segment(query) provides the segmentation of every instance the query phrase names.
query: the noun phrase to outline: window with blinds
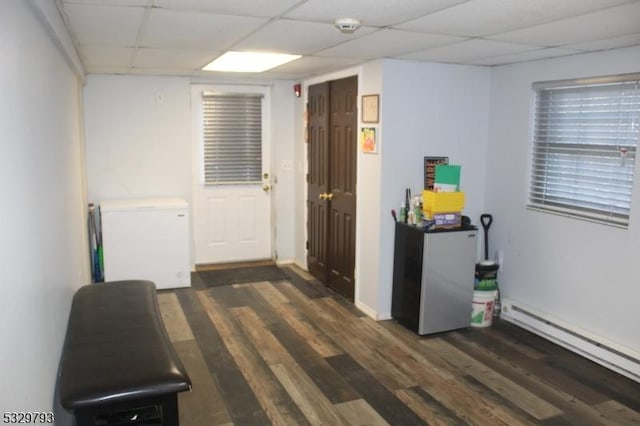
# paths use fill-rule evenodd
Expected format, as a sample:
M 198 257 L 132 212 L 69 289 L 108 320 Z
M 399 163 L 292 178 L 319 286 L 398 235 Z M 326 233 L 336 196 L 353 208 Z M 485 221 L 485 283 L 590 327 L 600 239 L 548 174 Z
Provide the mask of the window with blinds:
M 204 181 L 205 185 L 222 184 L 231 184 L 260 183 L 262 170 L 262 95 L 252 94 L 206 93 L 202 95 L 203 118 L 203 145 Z
M 640 124 L 640 74 L 582 81 L 542 83 L 534 83 L 535 99 L 532 164 L 528 207 L 627 228 L 629 221 L 632 191 Z

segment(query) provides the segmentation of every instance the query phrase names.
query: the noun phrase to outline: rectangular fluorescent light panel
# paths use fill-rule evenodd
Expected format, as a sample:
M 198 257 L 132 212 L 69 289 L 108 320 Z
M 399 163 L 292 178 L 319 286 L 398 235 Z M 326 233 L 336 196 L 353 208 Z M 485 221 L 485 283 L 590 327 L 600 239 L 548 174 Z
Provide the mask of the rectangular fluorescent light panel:
M 243 72 L 262 72 L 292 61 L 301 57 L 301 55 L 296 55 L 272 53 L 246 52 L 229 51 L 219 57 L 201 69 L 208 71 Z

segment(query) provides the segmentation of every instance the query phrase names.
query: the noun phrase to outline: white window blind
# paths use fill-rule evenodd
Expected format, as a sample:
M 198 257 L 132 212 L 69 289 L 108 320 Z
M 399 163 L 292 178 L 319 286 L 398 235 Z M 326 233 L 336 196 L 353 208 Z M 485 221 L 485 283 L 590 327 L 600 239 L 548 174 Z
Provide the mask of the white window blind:
M 640 75 L 628 75 L 607 79 L 599 79 L 587 84 L 578 82 L 535 83 L 533 87 L 535 91 L 535 114 L 533 134 L 533 149 L 529 201 L 529 207 L 623 227 L 627 227 L 629 222 L 633 181 L 640 124 L 640 89 L 638 81 Z
M 257 94 L 203 93 L 202 100 L 203 113 L 204 171 L 204 184 L 257 183 L 261 182 L 262 164 L 262 95 Z

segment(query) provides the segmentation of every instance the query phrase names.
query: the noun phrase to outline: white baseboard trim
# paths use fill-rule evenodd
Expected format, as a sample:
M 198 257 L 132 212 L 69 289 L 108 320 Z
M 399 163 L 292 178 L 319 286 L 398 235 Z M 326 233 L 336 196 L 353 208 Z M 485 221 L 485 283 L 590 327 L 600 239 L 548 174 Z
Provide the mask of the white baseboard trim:
M 379 314 L 376 319 L 376 320 L 380 321 L 387 320 L 391 320 L 392 318 L 391 313 L 389 312 L 385 312 L 387 313 Z
M 294 259 L 279 259 L 276 261 L 276 265 L 279 266 L 284 266 L 292 264 L 295 264 Z
M 640 353 L 598 336 L 541 312 L 517 301 L 509 299 L 503 299 L 501 317 L 506 320 L 541 336 L 608 368 L 628 377 L 640 383 Z
M 374 319 L 377 319 L 377 314 L 375 310 L 366 305 L 361 302 L 356 300 L 354 303 L 357 308 L 363 312 L 368 316 Z
M 378 314 L 375 310 L 361 302 L 356 300 L 354 304 L 357 308 L 363 312 L 368 316 L 377 321 L 391 319 L 391 317 L 390 313 Z

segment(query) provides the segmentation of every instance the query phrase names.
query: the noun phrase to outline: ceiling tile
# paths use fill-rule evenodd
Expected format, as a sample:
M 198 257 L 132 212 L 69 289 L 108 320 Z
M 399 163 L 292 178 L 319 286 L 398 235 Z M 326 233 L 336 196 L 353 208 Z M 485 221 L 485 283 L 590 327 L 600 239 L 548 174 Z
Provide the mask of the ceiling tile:
M 232 48 L 236 50 L 265 50 L 297 54 L 309 55 L 321 50 L 346 42 L 360 36 L 370 33 L 376 29 L 369 27 L 359 28 L 355 34 L 343 34 L 332 24 L 297 21 L 285 19 L 281 19 L 270 23 L 239 43 Z
M 140 68 L 173 69 L 181 68 L 194 69 L 199 69 L 224 52 L 219 51 L 203 50 L 172 49 L 138 48 L 133 63 L 133 67 Z
M 92 74 L 130 74 L 132 68 L 126 67 L 105 67 L 102 66 L 98 67 L 86 67 L 87 73 Z
M 248 35 L 268 21 L 264 18 L 246 17 L 200 13 L 189 11 L 179 11 L 153 8 L 150 14 L 145 33 L 142 39 L 141 46 L 147 47 L 205 49 L 224 50 L 238 39 Z
M 135 75 L 170 76 L 191 76 L 195 74 L 196 70 L 185 68 L 134 68 L 136 67 L 130 69 L 128 73 Z
M 219 14 L 252 16 L 263 17 L 278 17 L 285 12 L 301 1 L 299 0 L 243 0 L 223 1 L 201 0 L 154 0 L 154 7 L 210 12 Z
M 390 29 L 383 29 L 370 34 L 322 51 L 316 55 L 321 56 L 350 57 L 369 59 L 379 57 L 393 57 L 437 46 L 454 43 L 463 40 L 463 38 L 402 31 Z
M 307 56 L 283 65 L 273 70 L 278 72 L 297 73 L 312 75 L 321 74 L 339 69 L 347 68 L 362 62 L 361 60 L 353 58 L 332 58 Z
M 397 28 L 434 33 L 464 36 L 483 36 L 556 20 L 565 17 L 628 2 L 629 0 L 525 0 L 473 0 L 405 23 L 397 26 Z
M 386 26 L 396 24 L 419 16 L 464 2 L 469 0 L 433 0 L 429 1 L 419 0 L 308 0 L 284 16 L 308 21 L 333 23 L 336 18 L 355 18 L 360 20 L 363 25 L 374 26 Z
M 88 4 L 92 5 L 115 6 L 134 6 L 143 7 L 149 4 L 151 0 L 61 0 L 65 4 Z
M 640 31 L 639 33 L 607 39 L 592 41 L 590 42 L 580 43 L 564 46 L 572 49 L 587 50 L 591 51 L 609 49 L 626 47 L 636 45 L 640 45 Z
M 263 84 L 268 85 L 272 83 L 275 78 L 265 73 L 257 73 L 237 75 L 237 73 L 225 72 L 217 72 L 197 70 L 190 74 L 190 82 L 193 84 L 210 84 L 214 79 L 216 84 L 223 84 L 227 83 L 232 84 Z M 285 76 L 282 78 L 277 78 L 285 80 L 292 79 Z
M 540 47 L 517 44 L 506 43 L 480 39 L 473 39 L 450 45 L 438 47 L 401 56 L 404 59 L 408 59 L 454 63 L 468 63 L 479 58 L 519 53 L 538 49 Z
M 140 7 L 124 7 L 93 5 L 67 4 L 65 9 L 75 37 L 79 44 L 92 45 L 113 45 L 134 47 L 145 13 L 145 9 Z
M 546 48 L 519 53 L 506 55 L 487 57 L 471 61 L 472 64 L 481 65 L 500 65 L 518 62 L 537 60 L 550 58 L 554 57 L 571 55 L 575 54 L 584 53 L 583 51 L 563 48 Z
M 495 35 L 487 38 L 518 43 L 528 43 L 551 47 L 556 47 L 606 39 L 638 33 L 640 29 L 640 2 L 635 2 L 630 4 L 619 6 L 600 11 L 561 20 L 528 28 Z
M 110 46 L 96 46 L 80 45 L 79 52 L 84 65 L 88 67 L 130 67 L 131 59 L 135 49 L 133 48 Z
M 262 73 L 227 73 L 200 71 L 195 71 L 193 75 L 209 79 L 214 75 L 216 80 L 230 76 L 234 79 L 238 78 L 242 79 L 246 78 L 252 80 L 271 81 L 275 79 L 298 80 L 304 79 L 312 76 L 325 74 L 345 69 L 361 63 L 363 61 L 352 58 L 332 58 L 307 56 Z

